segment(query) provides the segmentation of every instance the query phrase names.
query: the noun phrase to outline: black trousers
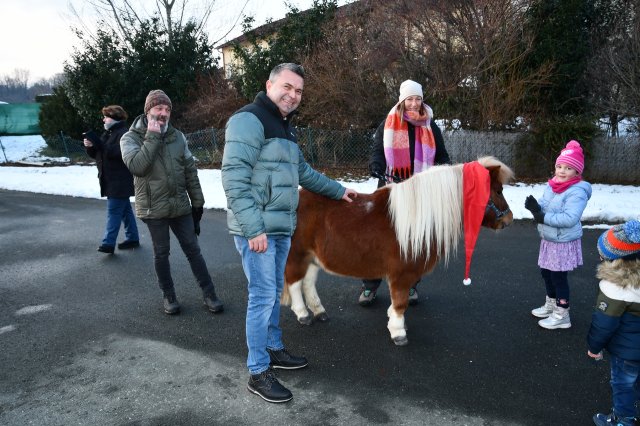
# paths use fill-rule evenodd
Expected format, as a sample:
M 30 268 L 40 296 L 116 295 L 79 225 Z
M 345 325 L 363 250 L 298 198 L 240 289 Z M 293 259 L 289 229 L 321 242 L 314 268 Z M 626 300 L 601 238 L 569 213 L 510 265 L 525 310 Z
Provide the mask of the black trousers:
M 363 279 L 362 281 L 364 289 L 367 290 L 373 291 L 377 291 L 382 281 L 382 279 Z M 412 288 L 416 288 L 420 281 L 417 281 L 412 287 Z
M 214 291 L 214 286 L 206 264 L 201 252 L 196 234 L 192 215 L 188 214 L 180 217 L 163 219 L 144 219 L 143 221 L 148 227 L 153 244 L 154 264 L 159 286 L 165 295 L 174 293 L 174 283 L 171 275 L 169 258 L 170 252 L 170 238 L 169 229 L 173 232 L 188 260 L 193 273 L 204 294 Z

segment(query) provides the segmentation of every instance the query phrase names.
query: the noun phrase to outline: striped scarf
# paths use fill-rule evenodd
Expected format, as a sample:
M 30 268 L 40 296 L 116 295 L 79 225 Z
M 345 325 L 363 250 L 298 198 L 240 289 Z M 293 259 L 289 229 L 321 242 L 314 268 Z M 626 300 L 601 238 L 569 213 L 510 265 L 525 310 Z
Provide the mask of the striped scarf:
M 425 104 L 426 114 L 421 116 L 416 112 L 406 111 L 402 119 L 397 110 L 398 105 L 394 106 L 389 113 L 385 121 L 383 137 L 383 146 L 387 166 L 386 173 L 392 176 L 397 176 L 404 180 L 411 176 L 411 161 L 408 128 L 408 121 L 415 126 L 415 142 L 414 151 L 413 174 L 418 173 L 434 165 L 434 161 L 436 148 L 433 133 L 430 125 L 430 121 L 433 114 L 432 109 Z

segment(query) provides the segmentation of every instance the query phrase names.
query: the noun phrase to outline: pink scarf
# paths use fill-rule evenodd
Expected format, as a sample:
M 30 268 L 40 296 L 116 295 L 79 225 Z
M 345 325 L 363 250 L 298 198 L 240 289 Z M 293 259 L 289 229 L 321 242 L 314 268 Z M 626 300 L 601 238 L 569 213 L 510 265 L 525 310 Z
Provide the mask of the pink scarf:
M 421 116 L 416 112 L 406 111 L 402 120 L 395 105 L 390 111 L 385 121 L 383 139 L 384 152 L 387 165 L 386 173 L 405 179 L 411 176 L 411 164 L 409 148 L 408 122 L 415 126 L 415 140 L 414 151 L 413 174 L 418 173 L 433 165 L 435 156 L 435 139 L 430 124 L 432 109 L 425 104 L 426 115 Z
M 549 184 L 553 192 L 559 194 L 567 190 L 571 186 L 581 181 L 583 177 L 579 176 L 575 176 L 575 177 L 565 182 L 558 182 L 553 178 L 548 180 L 548 184 Z

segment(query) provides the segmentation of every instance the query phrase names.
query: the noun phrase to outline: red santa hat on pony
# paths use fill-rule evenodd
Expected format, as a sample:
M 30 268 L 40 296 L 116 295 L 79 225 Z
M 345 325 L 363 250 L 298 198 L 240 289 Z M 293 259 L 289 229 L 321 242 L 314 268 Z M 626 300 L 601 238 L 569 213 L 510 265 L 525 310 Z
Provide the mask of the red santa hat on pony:
M 465 285 L 471 285 L 471 280 L 469 275 L 471 260 L 482 222 L 486 209 L 490 194 L 490 180 L 489 171 L 477 161 L 463 164 L 463 217 L 465 252 L 465 278 L 462 283 Z

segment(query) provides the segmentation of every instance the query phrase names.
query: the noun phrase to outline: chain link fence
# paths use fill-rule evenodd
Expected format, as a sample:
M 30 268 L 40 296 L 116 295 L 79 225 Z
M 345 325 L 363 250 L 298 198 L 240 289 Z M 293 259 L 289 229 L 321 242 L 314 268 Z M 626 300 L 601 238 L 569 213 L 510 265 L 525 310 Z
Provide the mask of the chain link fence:
M 55 137 L 46 137 L 44 138 L 47 144 L 47 148 L 41 154 L 42 156 L 51 157 L 61 157 L 63 156 L 69 158 L 71 163 L 80 163 L 94 160 L 89 157 L 86 154 L 82 141 L 73 138 L 61 132 Z
M 224 140 L 225 133 L 224 129 L 217 129 L 211 128 L 190 133 L 185 135 L 187 139 L 189 148 L 196 159 L 198 166 L 211 167 L 220 167 L 222 156 L 224 149 Z
M 537 179 L 549 177 L 552 170 L 542 158 L 556 158 L 558 153 L 545 153 L 534 152 L 533 147 L 524 145 L 521 141 L 521 133 L 455 131 L 444 133 L 445 144 L 452 161 L 458 163 L 472 161 L 483 155 L 491 155 L 508 165 L 515 171 L 517 179 Z M 367 177 L 369 156 L 374 130 L 327 130 L 307 128 L 298 128 L 298 142 L 306 159 L 313 167 L 333 176 L 357 175 Z M 626 137 L 599 137 L 590 144 L 585 166 L 585 177 L 589 182 L 640 185 L 640 168 L 637 164 L 640 153 L 640 136 L 628 136 Z M 224 129 L 215 129 L 211 128 L 191 133 L 185 135 L 199 168 L 220 168 L 224 148 Z M 70 158 L 72 162 L 88 161 L 80 142 L 61 134 L 55 141 L 46 141 L 51 148 Z
M 640 167 L 638 167 L 638 160 L 640 157 L 640 136 L 628 137 L 602 138 L 595 141 L 591 147 L 591 156 L 589 157 L 586 165 L 590 169 L 585 171 L 592 180 L 599 183 L 623 183 L 635 185 L 640 185 Z

